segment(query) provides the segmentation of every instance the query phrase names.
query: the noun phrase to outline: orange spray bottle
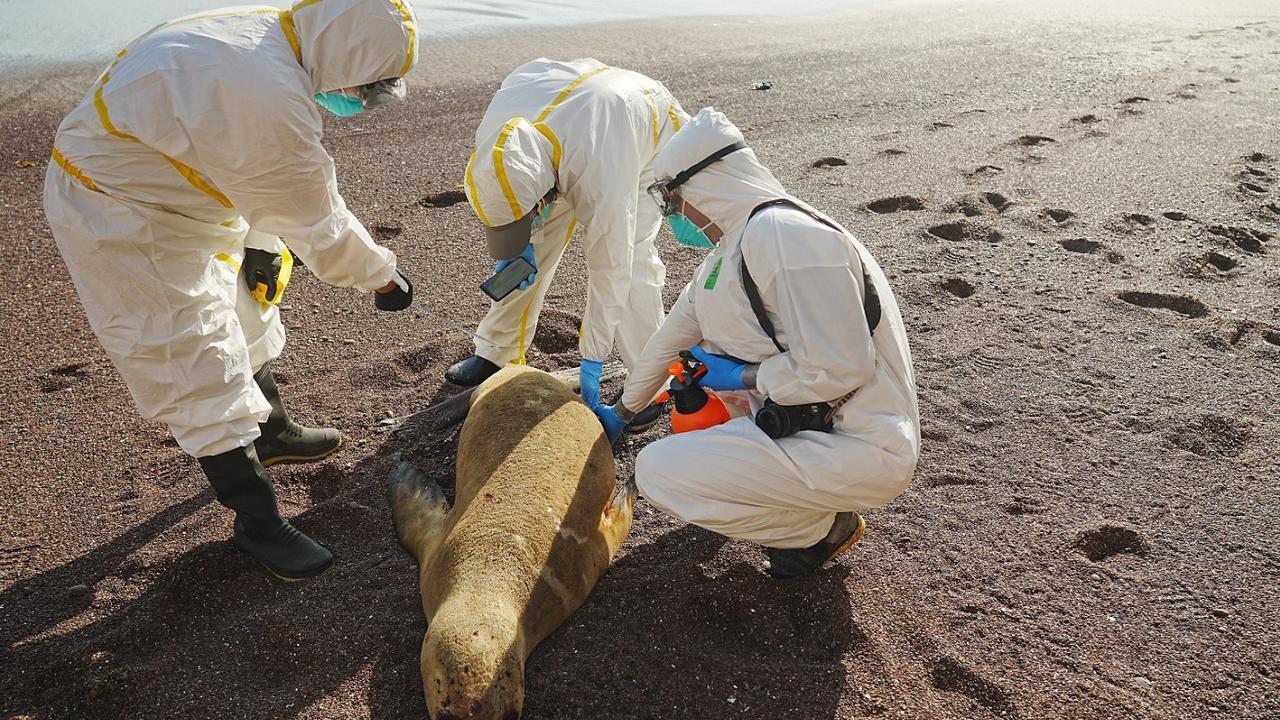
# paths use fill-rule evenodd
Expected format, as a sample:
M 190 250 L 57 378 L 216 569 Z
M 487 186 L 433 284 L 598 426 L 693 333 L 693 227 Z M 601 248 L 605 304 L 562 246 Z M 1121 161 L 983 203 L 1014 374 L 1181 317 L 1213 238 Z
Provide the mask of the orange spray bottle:
M 672 377 L 668 393 L 674 404 L 670 419 L 673 432 L 677 433 L 704 429 L 726 422 L 730 417 L 724 402 L 710 390 L 702 387 L 698 381 L 707 371 L 705 366 L 695 360 L 686 351 L 681 353 L 681 360 L 670 364 L 669 371 Z

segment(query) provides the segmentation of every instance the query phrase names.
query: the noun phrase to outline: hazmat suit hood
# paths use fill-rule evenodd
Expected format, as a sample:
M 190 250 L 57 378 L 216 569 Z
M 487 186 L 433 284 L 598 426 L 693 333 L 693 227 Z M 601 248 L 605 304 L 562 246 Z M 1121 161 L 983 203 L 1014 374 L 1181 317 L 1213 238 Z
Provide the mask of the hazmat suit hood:
M 495 227 L 508 224 L 526 215 L 556 183 L 556 176 L 552 161 L 553 147 L 550 141 L 526 118 L 514 118 L 489 138 L 477 138 L 477 148 L 468 165 L 465 185 L 468 198 L 473 209 L 486 226 Z
M 754 208 L 767 201 L 791 195 L 759 160 L 752 149 L 746 148 L 730 154 L 701 170 L 678 188 L 680 195 L 720 227 L 726 237 L 736 234 L 745 224 Z M 658 180 L 669 180 L 728 145 L 744 141 L 744 135 L 725 115 L 711 108 L 704 108 L 677 132 L 655 158 L 655 175 Z
M 509 258 L 519 254 L 529 241 L 528 217 L 541 198 L 556 185 L 556 175 L 553 164 L 554 147 L 549 139 L 526 118 L 513 118 L 491 137 L 477 139 L 477 148 L 468 165 L 464 184 L 469 202 L 486 229 L 491 255 L 500 258 Z M 522 218 L 525 222 L 511 225 Z
M 314 92 L 325 92 L 363 85 L 381 80 L 405 76 L 417 62 L 418 33 L 416 17 L 409 0 L 301 0 L 295 3 L 284 19 L 286 35 L 293 28 L 301 51 L 303 65 L 310 77 Z

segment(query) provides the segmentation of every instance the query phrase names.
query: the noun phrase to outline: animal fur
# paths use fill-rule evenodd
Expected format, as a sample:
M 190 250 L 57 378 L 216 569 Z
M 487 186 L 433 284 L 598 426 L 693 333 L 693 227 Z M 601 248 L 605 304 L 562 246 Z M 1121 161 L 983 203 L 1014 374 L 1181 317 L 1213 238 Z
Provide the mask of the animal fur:
M 563 384 L 542 371 L 512 365 L 495 374 L 474 393 L 458 446 L 455 505 L 450 509 L 440 488 L 404 461 L 389 477 L 394 519 L 400 541 L 418 560 L 423 608 L 429 625 L 422 644 L 421 671 L 428 710 L 434 720 L 511 720 L 522 711 L 525 661 L 534 648 L 583 603 L 630 530 L 635 492 L 630 486 L 614 496 L 616 472 L 612 451 L 596 416 Z

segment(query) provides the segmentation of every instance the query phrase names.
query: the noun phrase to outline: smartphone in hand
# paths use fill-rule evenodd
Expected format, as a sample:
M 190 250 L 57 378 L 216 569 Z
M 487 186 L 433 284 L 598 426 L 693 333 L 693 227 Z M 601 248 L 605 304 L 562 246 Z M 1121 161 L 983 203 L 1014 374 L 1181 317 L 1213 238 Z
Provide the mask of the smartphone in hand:
M 480 285 L 483 292 L 496 302 L 500 301 L 518 287 L 531 274 L 535 273 L 536 269 L 524 257 L 517 257 L 503 269 Z

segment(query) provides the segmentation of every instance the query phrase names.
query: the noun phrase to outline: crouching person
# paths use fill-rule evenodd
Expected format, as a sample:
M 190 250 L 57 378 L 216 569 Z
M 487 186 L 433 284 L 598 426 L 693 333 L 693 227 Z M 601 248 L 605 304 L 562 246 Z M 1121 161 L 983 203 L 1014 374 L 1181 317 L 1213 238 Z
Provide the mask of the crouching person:
M 856 544 L 866 528 L 860 510 L 884 506 L 906 489 L 918 460 L 920 444 L 918 409 L 910 352 L 898 306 L 882 270 L 861 243 L 831 219 L 791 196 L 745 145 L 742 133 L 719 112 L 707 108 L 675 135 L 655 159 L 657 181 L 650 190 L 680 243 L 711 251 L 630 373 L 619 404 L 594 406 L 612 440 L 636 410 L 645 408 L 667 378 L 667 367 L 685 350 L 708 368 L 701 385 L 718 391 L 735 417 L 713 428 L 673 435 L 648 445 L 637 457 L 634 477 L 643 496 L 667 513 L 710 530 L 766 546 L 771 576 L 785 579 L 810 573 Z

